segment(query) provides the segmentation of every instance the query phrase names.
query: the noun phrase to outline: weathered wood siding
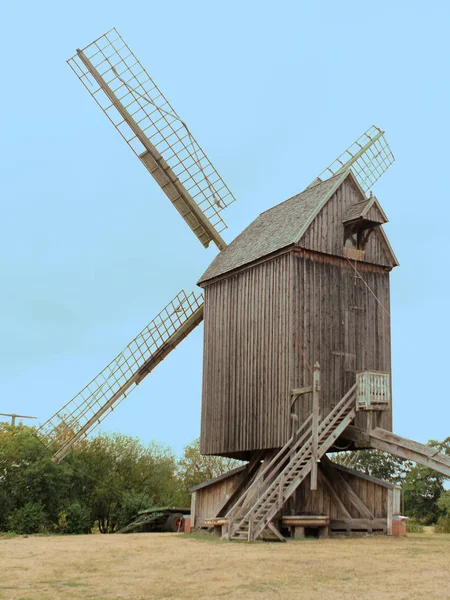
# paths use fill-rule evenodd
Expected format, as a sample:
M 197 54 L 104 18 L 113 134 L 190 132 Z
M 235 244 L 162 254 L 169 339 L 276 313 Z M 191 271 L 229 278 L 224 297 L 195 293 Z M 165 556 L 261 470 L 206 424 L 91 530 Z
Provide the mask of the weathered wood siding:
M 323 208 L 299 243 L 300 247 L 340 257 L 344 257 L 344 230 L 343 219 L 350 206 L 364 199 L 357 187 L 351 179 L 347 178 Z M 388 253 L 385 242 L 380 231 L 376 230 L 370 236 L 365 251 L 365 262 L 384 266 L 393 267 L 392 262 Z
M 293 264 L 291 257 L 286 254 L 221 280 L 205 288 L 205 313 L 204 356 L 201 433 L 201 452 L 207 454 L 237 454 L 252 450 L 279 447 L 285 442 L 289 417 L 289 370 L 292 310 L 292 289 L 291 268 Z
M 291 510 L 297 514 L 307 514 L 328 515 L 332 519 L 343 519 L 345 516 L 334 503 L 324 484 L 319 479 L 318 488 L 315 492 L 311 492 L 310 487 L 310 478 L 309 474 L 296 491 L 290 503 L 285 506 L 284 510 L 287 515 Z M 369 481 L 354 475 L 345 474 L 343 475 L 353 490 L 373 514 L 375 518 L 382 518 L 387 516 L 387 495 L 388 489 L 374 482 Z M 343 495 L 341 500 L 350 514 L 352 518 L 361 518 L 361 514 L 357 510 Z
M 348 207 L 361 200 L 360 190 L 348 178 L 329 200 L 297 247 L 286 248 L 284 252 L 223 276 L 205 285 L 203 393 L 202 397 L 201 451 L 205 454 L 218 454 L 247 458 L 252 451 L 281 447 L 288 439 L 290 432 L 290 389 L 311 385 L 311 369 L 315 361 L 320 362 L 322 382 L 321 409 L 323 416 L 332 409 L 355 382 L 355 372 L 365 370 L 391 372 L 389 274 L 394 262 L 384 238 L 377 230 L 370 236 L 363 261 L 349 261 L 344 255 L 344 227 L 341 221 Z M 392 426 L 392 410 L 382 412 L 358 414 L 356 424 L 363 428 L 378 426 L 390 430 Z M 311 396 L 302 396 L 293 407 L 301 422 L 309 416 L 311 409 Z
M 191 518 L 193 519 L 195 528 L 200 528 L 205 527 L 205 519 L 215 517 L 218 511 L 221 507 L 229 498 L 233 492 L 237 484 L 240 480 L 240 472 L 233 475 L 222 480 L 195 491 L 195 501 L 191 503 Z
M 357 268 L 364 281 L 357 274 L 351 264 L 343 259 L 298 249 L 293 252 L 293 336 L 291 350 L 293 357 L 291 368 L 291 389 L 312 384 L 312 375 L 310 370 L 317 359 L 321 365 L 321 410 L 323 416 L 332 409 L 355 382 L 357 371 L 371 370 L 386 372 L 391 372 L 390 324 L 389 309 L 389 273 L 382 268 L 370 264 L 358 263 Z M 302 422 L 310 415 L 312 407 L 312 399 L 309 395 L 300 398 L 294 405 L 294 411 Z M 392 430 L 392 410 L 373 413 L 373 425 Z M 366 429 L 368 416 L 367 412 L 359 412 L 355 424 Z M 368 290 L 368 285 L 375 295 Z
M 291 498 L 285 505 L 283 509 L 283 514 L 316 515 L 327 515 L 332 520 L 341 520 L 347 517 L 334 502 L 321 478 L 319 478 L 317 491 L 310 491 L 310 475 L 302 483 Z M 374 519 L 386 519 L 388 515 L 388 492 L 395 487 L 388 484 L 383 484 L 368 480 L 360 476 L 356 472 L 353 474 L 340 472 L 341 474 L 356 494 L 372 514 Z M 363 517 L 351 502 L 345 494 L 340 494 L 340 500 L 353 519 L 359 519 Z

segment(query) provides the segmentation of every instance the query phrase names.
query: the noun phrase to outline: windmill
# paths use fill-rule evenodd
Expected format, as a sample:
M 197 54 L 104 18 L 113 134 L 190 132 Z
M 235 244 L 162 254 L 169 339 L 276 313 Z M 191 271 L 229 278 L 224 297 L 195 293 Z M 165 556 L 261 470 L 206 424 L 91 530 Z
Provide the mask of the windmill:
M 69 58 L 68 64 L 134 153 L 149 172 L 198 239 L 206 249 L 212 241 L 221 252 L 228 246 L 221 235 L 226 226 L 222 216 L 223 210 L 236 200 L 186 125 L 116 30 L 112 29 Z M 116 408 L 171 351 L 202 322 L 204 309 L 202 293 L 181 291 L 100 373 L 38 429 L 39 436 L 50 448 L 55 443 L 59 446 L 53 458 L 55 462 L 61 461 L 81 438 L 87 435 Z M 367 192 L 395 160 L 381 129 L 372 126 L 313 181 L 312 185 L 352 169 L 362 189 Z
M 399 488 L 329 461 L 327 452 L 375 448 L 418 462 L 450 477 L 450 459 L 430 448 L 392 433 L 390 302 L 390 271 L 399 264 L 382 227 L 388 218 L 370 188 L 395 160 L 382 131 L 373 125 L 315 179 L 304 191 L 264 212 L 227 246 L 221 235 L 226 226 L 221 214 L 235 199 L 192 134 L 114 28 L 68 59 L 69 65 L 186 222 L 204 248 L 213 242 L 220 251 L 197 283 L 205 293 L 182 291 L 86 386 L 37 430 L 40 437 L 54 452 L 53 461 L 60 462 L 78 442 L 108 416 L 178 344 L 204 320 L 201 453 L 234 457 L 249 462 L 240 468 L 192 488 L 192 527 L 212 527 L 230 539 L 252 540 L 265 536 L 284 541 L 287 530 L 295 537 L 313 529 L 323 532 L 379 531 L 392 534 L 395 514 L 400 511 Z

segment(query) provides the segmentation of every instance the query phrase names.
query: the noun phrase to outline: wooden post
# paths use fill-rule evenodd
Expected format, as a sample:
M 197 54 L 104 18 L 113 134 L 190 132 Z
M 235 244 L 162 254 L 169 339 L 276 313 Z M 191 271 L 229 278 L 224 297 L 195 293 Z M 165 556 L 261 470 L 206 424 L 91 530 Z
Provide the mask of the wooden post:
M 193 530 L 195 526 L 196 522 L 196 500 L 197 492 L 193 491 L 191 495 L 191 529 Z
M 279 484 L 278 487 L 278 505 L 280 511 L 283 507 L 284 501 L 283 503 L 284 474 L 282 474 L 280 478 Z
M 291 528 L 291 533 L 292 531 L 291 537 L 298 539 L 299 538 L 304 538 L 305 536 L 305 527 L 303 526 L 294 526 L 292 527 Z
M 392 528 L 393 506 L 393 491 L 392 489 L 388 489 L 387 496 L 387 534 L 388 536 L 392 536 Z
M 310 490 L 317 490 L 318 454 L 318 439 L 319 421 L 320 399 L 320 366 L 317 361 L 314 366 L 313 383 L 312 417 L 312 436 L 311 479 Z
M 13 428 L 16 424 L 16 418 L 32 419 L 36 419 L 37 417 L 32 416 L 28 416 L 16 414 L 14 414 L 0 413 L 0 416 L 4 416 L 11 417 L 11 426 L 13 426 Z

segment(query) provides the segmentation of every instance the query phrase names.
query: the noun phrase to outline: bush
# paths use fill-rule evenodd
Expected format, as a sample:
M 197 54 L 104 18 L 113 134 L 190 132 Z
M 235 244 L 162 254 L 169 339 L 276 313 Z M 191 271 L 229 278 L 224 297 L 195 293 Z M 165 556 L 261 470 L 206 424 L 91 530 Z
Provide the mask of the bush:
M 8 530 L 20 534 L 29 534 L 42 532 L 46 529 L 47 521 L 45 512 L 42 504 L 29 502 L 20 508 L 13 511 L 8 518 Z
M 153 507 L 153 501 L 151 497 L 144 492 L 125 491 L 121 499 L 120 504 L 117 509 L 116 518 L 116 529 L 120 529 L 129 524 L 139 511 L 148 509 Z
M 407 520 L 406 529 L 407 533 L 424 533 L 424 526 L 418 521 L 414 519 L 409 519 Z
M 450 516 L 441 516 L 438 520 L 435 527 L 435 533 L 450 533 Z
M 59 528 L 62 533 L 71 534 L 85 534 L 90 533 L 92 523 L 91 522 L 91 517 L 90 510 L 85 506 L 77 502 L 72 502 L 67 508 L 67 509 L 60 514 L 59 523 Z

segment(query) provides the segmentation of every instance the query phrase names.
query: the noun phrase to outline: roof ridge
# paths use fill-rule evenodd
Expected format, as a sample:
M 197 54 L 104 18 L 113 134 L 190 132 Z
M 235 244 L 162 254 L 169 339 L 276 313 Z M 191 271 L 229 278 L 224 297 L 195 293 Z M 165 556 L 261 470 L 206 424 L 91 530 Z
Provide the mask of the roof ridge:
M 318 214 L 346 178 L 351 177 L 352 181 L 356 181 L 355 176 L 350 168 L 312 187 L 306 188 L 301 192 L 263 212 L 240 233 L 223 251 L 218 254 L 200 278 L 198 284 L 202 284 L 232 271 L 279 250 L 298 243 Z M 365 196 L 359 187 L 361 195 Z
M 326 180 L 328 183 L 331 179 L 338 178 L 334 185 L 329 189 L 325 196 L 324 196 L 313 210 L 310 215 L 302 226 L 294 241 L 295 245 L 299 242 L 310 226 L 319 213 L 326 204 L 337 189 L 349 175 L 352 169 L 348 169 L 340 174 Z
M 301 196 L 322 185 L 326 184 L 337 177 L 341 176 L 343 174 L 336 174 L 331 177 L 316 184 L 312 186 L 311 184 L 305 188 L 300 192 L 283 201 L 260 213 L 261 216 L 271 211 L 292 200 Z

